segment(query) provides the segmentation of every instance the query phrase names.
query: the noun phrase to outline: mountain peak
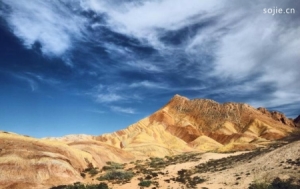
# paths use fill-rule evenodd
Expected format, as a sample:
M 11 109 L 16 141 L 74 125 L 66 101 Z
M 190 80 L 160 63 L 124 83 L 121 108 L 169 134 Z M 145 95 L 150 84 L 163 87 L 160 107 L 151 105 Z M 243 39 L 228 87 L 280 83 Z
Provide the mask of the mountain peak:
M 175 94 L 173 98 L 170 100 L 188 100 L 186 101 L 191 100 L 187 98 L 187 97 L 179 95 L 180 94 Z
M 191 100 L 186 97 L 182 96 L 178 94 L 177 94 L 172 97 L 174 98 L 171 98 L 171 99 L 163 108 L 170 106 L 179 105 L 179 104 L 181 105 L 185 103 L 190 101 Z

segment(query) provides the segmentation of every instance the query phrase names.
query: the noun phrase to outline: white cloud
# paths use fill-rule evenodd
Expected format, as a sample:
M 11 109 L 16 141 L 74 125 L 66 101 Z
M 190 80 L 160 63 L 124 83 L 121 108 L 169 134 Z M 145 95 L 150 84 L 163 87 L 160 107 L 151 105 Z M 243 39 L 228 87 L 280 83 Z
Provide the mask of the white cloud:
M 110 107 L 112 111 L 124 113 L 129 114 L 134 114 L 137 112 L 132 108 L 125 108 L 117 106 L 112 106 Z
M 218 24 L 210 26 L 201 30 L 194 39 L 192 39 L 186 49 L 186 52 L 192 56 L 196 56 L 202 52 L 211 51 L 214 57 L 213 70 L 207 75 L 226 82 L 231 86 L 224 89 L 222 85 L 220 90 L 228 91 L 229 90 L 237 91 L 241 94 L 254 94 L 253 99 L 249 99 L 249 103 L 262 106 L 270 107 L 299 102 L 300 96 L 300 73 L 299 75 L 300 66 L 299 62 L 300 58 L 299 50 L 300 44 L 300 27 L 297 25 L 290 26 L 294 16 L 290 15 L 290 22 L 286 22 L 285 15 L 277 15 L 275 16 L 263 14 L 263 8 L 272 6 L 280 1 L 257 1 L 249 3 L 235 1 L 230 6 L 225 6 L 221 9 L 222 17 L 218 20 Z M 267 83 L 271 84 L 272 89 L 268 92 L 271 94 L 255 94 L 255 91 L 264 90 L 260 88 Z M 253 78 L 252 82 L 245 82 L 240 86 L 233 85 L 243 80 Z M 272 99 L 258 100 L 261 95 L 265 95 Z M 294 7 L 290 4 L 288 5 L 281 5 L 281 7 Z M 209 42 L 216 42 L 216 44 L 209 44 Z
M 141 71 L 152 72 L 156 73 L 163 72 L 163 70 L 165 69 L 161 68 L 153 63 L 142 61 L 130 61 L 125 63 L 127 64 L 125 65 L 131 66 L 129 67 L 137 69 Z
M 124 86 L 120 84 L 121 85 L 114 85 L 112 84 L 108 86 L 100 84 L 101 85 L 96 86 L 91 92 L 87 93 L 88 95 L 93 97 L 94 98 L 96 102 L 100 103 L 109 104 L 117 102 L 122 101 L 128 100 L 128 98 L 124 93 L 123 91 L 125 90 Z
M 138 93 L 134 93 L 129 89 L 129 85 L 120 83 L 116 84 L 117 83 L 112 83 L 108 85 L 104 85 L 102 84 L 95 86 L 91 91 L 82 93 L 78 93 L 76 94 L 81 95 L 88 96 L 94 99 L 94 101 L 105 106 L 110 105 L 116 104 L 124 102 L 127 103 L 131 101 L 132 100 L 136 101 L 141 100 L 141 98 Z
M 276 91 L 272 93 L 270 98 L 261 100 L 254 99 L 250 100 L 249 101 L 250 104 L 256 107 L 264 106 L 265 107 L 275 107 L 282 106 L 288 104 L 299 104 L 300 100 L 299 93 L 294 93 L 290 91 L 288 91 L 276 90 Z M 260 94 L 263 95 L 265 94 Z
M 187 3 L 182 0 L 166 0 L 164 1 L 147 1 L 141 5 L 129 7 L 126 11 L 122 12 L 112 12 L 112 18 L 126 27 L 127 30 L 135 34 L 141 33 L 149 35 L 151 34 L 147 32 L 148 29 L 163 28 L 179 28 L 187 18 L 201 13 L 206 10 L 211 9 L 217 5 L 215 0 L 209 3 L 197 0 L 191 0 Z
M 249 18 L 245 18 L 236 24 L 231 27 L 229 32 L 220 39 L 219 48 L 217 48 L 215 65 L 213 74 L 217 75 L 221 77 L 228 78 L 240 79 L 245 78 L 257 71 L 264 71 L 264 64 L 268 64 L 268 58 L 272 57 L 264 57 L 261 55 L 269 56 L 266 54 L 271 54 L 270 49 L 276 48 L 278 44 L 274 44 L 275 40 L 274 36 L 276 31 L 278 27 L 275 22 L 275 21 L 270 18 L 266 17 L 262 14 L 263 15 L 249 15 Z M 268 25 L 268 29 L 264 29 L 266 24 Z
M 78 38 L 81 34 L 81 26 L 84 22 L 84 19 L 74 16 L 70 10 L 58 1 L 44 1 L 22 0 L 14 1 L 8 0 L 4 0 L 4 3 L 8 5 L 10 9 L 8 15 L 6 15 L 6 19 L 10 27 L 15 35 L 21 39 L 25 47 L 30 49 L 38 41 L 41 45 L 41 49 L 44 54 L 50 56 L 61 56 L 67 51 L 71 49 L 73 44 L 73 38 Z
M 123 100 L 124 100 L 124 97 L 120 96 L 121 95 L 110 93 L 106 93 L 108 94 L 98 94 L 96 97 L 96 102 L 103 103 L 109 103 L 118 101 Z
M 106 52 L 107 52 L 111 54 L 125 55 L 129 53 L 132 53 L 128 48 L 120 46 L 118 46 L 112 43 L 108 43 L 104 44 L 105 49 L 106 47 Z
M 163 44 L 157 39 L 157 29 L 164 29 L 173 30 L 181 28 L 196 20 L 191 18 L 204 13 L 207 14 L 209 10 L 211 15 L 215 13 L 222 3 L 216 0 L 207 1 L 191 0 L 187 2 L 183 0 L 168 0 L 160 1 L 154 0 L 137 3 L 131 2 L 127 3 L 123 3 L 112 1 L 101 1 L 89 0 L 87 1 L 82 1 L 81 6 L 85 9 L 90 9 L 100 13 L 106 13 L 109 17 L 108 22 L 111 29 L 124 34 L 136 37 L 149 43 L 157 48 L 165 48 Z
M 133 83 L 128 86 L 132 88 L 137 88 L 141 87 L 159 89 L 168 89 L 170 88 L 165 85 L 161 83 L 157 83 L 148 81 L 140 81 L 142 82 Z

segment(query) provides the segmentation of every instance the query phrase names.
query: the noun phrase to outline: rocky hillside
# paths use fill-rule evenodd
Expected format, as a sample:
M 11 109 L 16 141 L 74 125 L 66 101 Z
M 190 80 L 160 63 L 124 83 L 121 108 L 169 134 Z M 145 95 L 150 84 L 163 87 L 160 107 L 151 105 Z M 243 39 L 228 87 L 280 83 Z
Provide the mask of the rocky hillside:
M 249 150 L 264 146 L 284 137 L 295 130 L 295 126 L 299 123 L 299 117 L 293 121 L 285 117 L 281 112 L 270 112 L 264 108 L 256 109 L 246 104 L 236 103 L 230 103 L 220 104 L 214 101 L 205 99 L 198 99 L 190 100 L 176 94 L 166 105 L 152 115 L 141 120 L 125 129 L 108 134 L 98 136 L 80 135 L 70 135 L 60 138 L 53 138 L 37 139 L 6 132 L 0 132 L 0 188 L 14 189 L 23 188 L 39 188 L 44 189 L 52 186 L 77 182 L 86 182 L 80 174 L 87 168 L 103 167 L 109 161 L 122 163 L 140 159 L 147 159 L 154 156 L 161 157 L 177 155 L 186 152 L 223 152 Z
M 220 104 L 212 100 L 202 99 L 198 99 L 190 100 L 176 94 L 165 106 L 150 116 L 128 127 L 127 129 L 121 130 L 111 134 L 107 134 L 96 137 L 96 140 L 103 142 L 137 155 L 150 156 L 163 156 L 186 151 L 230 151 L 252 149 L 266 144 L 270 142 L 287 136 L 295 127 L 294 122 L 278 112 L 270 112 L 264 108 L 260 108 L 256 109 L 246 104 L 238 103 L 228 103 Z
M 43 189 L 62 184 L 68 184 L 76 182 L 82 182 L 83 178 L 80 174 L 83 170 L 89 167 L 101 167 L 108 161 L 116 161 L 120 162 L 132 160 L 134 157 L 126 152 L 106 144 L 85 138 L 84 141 L 77 140 L 77 142 L 70 143 L 57 140 L 38 139 L 6 132 L 0 132 L 0 189 L 5 188 L 9 189 L 32 188 Z

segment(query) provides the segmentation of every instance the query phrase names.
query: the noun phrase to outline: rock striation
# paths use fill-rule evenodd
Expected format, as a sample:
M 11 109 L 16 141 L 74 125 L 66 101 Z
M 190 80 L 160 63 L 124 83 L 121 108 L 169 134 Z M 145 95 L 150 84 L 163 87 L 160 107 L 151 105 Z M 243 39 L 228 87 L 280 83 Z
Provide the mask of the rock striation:
M 70 184 L 76 182 L 83 182 L 83 179 L 80 174 L 83 170 L 90 166 L 95 167 L 102 167 L 108 161 L 116 161 L 120 162 L 132 160 L 134 157 L 126 152 L 103 143 L 93 140 L 78 140 L 74 137 L 72 142 L 67 142 L 51 139 L 38 139 L 6 132 L 0 132 L 0 189 L 15 189 L 26 188 L 43 189 L 62 184 Z
M 163 156 L 186 151 L 229 151 L 253 149 L 257 147 L 261 147 L 270 142 L 284 137 L 294 130 L 296 124 L 291 120 L 286 118 L 284 114 L 275 111 L 271 112 L 264 108 L 260 108 L 256 109 L 247 104 L 239 103 L 227 103 L 221 104 L 209 99 L 197 99 L 191 100 L 176 94 L 165 106 L 150 116 L 128 127 L 127 129 L 121 130 L 111 134 L 107 134 L 96 137 L 96 140 L 107 143 L 139 156 Z

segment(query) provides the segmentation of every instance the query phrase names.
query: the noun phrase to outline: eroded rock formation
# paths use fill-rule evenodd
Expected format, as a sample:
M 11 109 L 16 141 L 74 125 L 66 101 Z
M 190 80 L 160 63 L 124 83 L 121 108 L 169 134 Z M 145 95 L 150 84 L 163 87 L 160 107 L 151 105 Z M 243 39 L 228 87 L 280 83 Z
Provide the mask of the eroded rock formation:
M 14 189 L 27 188 L 38 188 L 43 189 L 62 184 L 70 184 L 76 182 L 82 182 L 83 179 L 79 173 L 89 166 L 98 167 L 104 166 L 107 161 L 116 161 L 120 162 L 132 160 L 134 157 L 126 152 L 103 143 L 87 138 L 81 141 L 80 138 L 73 137 L 72 142 L 61 140 L 39 139 L 24 136 L 6 132 L 0 132 L 0 188 Z
M 256 109 L 247 104 L 237 103 L 228 103 L 220 104 L 212 100 L 204 99 L 198 99 L 190 100 L 185 97 L 175 95 L 165 106 L 150 116 L 132 125 L 126 129 L 114 133 L 98 136 L 97 140 L 104 142 L 117 147 L 121 144 L 122 149 L 130 152 L 136 155 L 154 156 L 163 156 L 172 153 L 195 150 L 212 151 L 226 151 L 251 149 L 265 144 L 273 140 L 279 139 L 288 135 L 288 133 L 293 131 L 295 124 L 281 113 L 275 111 L 271 112 L 264 108 L 260 108 Z

